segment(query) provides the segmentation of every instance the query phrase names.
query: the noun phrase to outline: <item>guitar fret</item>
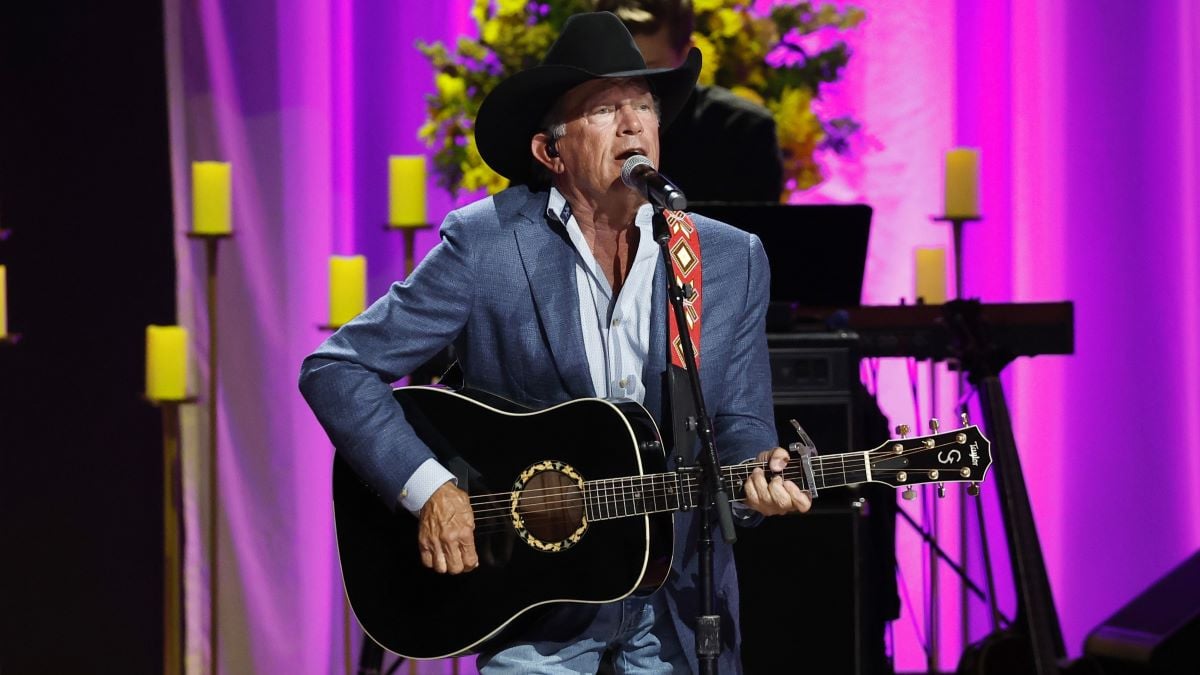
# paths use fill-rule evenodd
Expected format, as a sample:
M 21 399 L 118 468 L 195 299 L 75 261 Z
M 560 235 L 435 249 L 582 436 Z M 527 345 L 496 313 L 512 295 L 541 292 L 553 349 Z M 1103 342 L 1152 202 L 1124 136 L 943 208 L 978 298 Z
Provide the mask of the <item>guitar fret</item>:
M 729 476 L 727 477 L 726 484 L 729 489 L 731 500 L 744 499 L 744 485 L 747 475 L 744 467 L 730 467 Z

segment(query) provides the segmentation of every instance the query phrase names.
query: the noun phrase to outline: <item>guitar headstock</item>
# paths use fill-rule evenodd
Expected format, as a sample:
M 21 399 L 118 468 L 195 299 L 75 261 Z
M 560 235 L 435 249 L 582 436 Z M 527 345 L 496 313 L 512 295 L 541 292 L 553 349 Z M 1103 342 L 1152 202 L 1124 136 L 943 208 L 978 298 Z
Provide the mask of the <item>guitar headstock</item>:
M 868 453 L 872 480 L 898 488 L 931 483 L 977 483 L 982 481 L 991 465 L 990 442 L 981 433 L 977 426 L 971 425 L 959 429 L 917 437 L 904 437 L 889 441 Z M 906 491 L 905 498 L 911 498 Z

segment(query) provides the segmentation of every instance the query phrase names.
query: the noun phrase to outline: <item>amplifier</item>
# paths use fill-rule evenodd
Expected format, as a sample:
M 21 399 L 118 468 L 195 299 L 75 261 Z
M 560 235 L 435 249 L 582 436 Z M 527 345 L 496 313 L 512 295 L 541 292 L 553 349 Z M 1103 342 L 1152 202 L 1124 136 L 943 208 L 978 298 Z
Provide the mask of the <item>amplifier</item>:
M 899 605 L 895 582 L 895 493 L 886 485 L 822 490 L 809 514 L 770 518 L 757 527 L 740 531 L 735 549 L 741 597 L 742 655 L 745 672 L 805 672 L 870 674 L 891 672 L 884 646 L 885 623 L 898 615 Z M 859 382 L 855 335 L 851 333 L 768 334 L 776 424 L 781 443 L 786 445 L 797 438 L 788 420 L 797 419 L 821 452 L 842 452 L 876 446 L 888 439 L 887 422 Z M 865 509 L 856 505 L 863 498 Z

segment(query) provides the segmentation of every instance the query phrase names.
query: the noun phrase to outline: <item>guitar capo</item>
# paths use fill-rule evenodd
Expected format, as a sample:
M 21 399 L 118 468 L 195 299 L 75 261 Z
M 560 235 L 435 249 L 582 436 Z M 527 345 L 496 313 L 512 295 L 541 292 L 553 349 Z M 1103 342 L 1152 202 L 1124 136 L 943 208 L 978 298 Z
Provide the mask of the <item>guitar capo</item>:
M 815 477 L 811 460 L 818 454 L 815 444 L 796 419 L 790 419 L 789 422 L 801 440 L 788 445 L 788 453 L 800 461 L 808 487 L 807 490 L 811 498 L 816 498 L 818 494 L 815 482 Z

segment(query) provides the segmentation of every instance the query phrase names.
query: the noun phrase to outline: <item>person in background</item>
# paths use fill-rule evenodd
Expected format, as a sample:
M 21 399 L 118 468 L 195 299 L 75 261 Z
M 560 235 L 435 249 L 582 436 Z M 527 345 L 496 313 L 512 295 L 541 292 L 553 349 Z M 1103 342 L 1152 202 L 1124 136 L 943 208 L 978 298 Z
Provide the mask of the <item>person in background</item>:
M 766 109 L 720 86 L 697 86 L 679 116 L 663 134 L 660 169 L 684 191 L 690 201 L 761 202 L 779 202 L 783 187 L 783 165 L 773 117 Z M 692 47 L 695 18 L 691 0 L 596 0 L 595 10 L 615 13 L 631 32 L 649 68 L 675 68 L 683 63 Z

